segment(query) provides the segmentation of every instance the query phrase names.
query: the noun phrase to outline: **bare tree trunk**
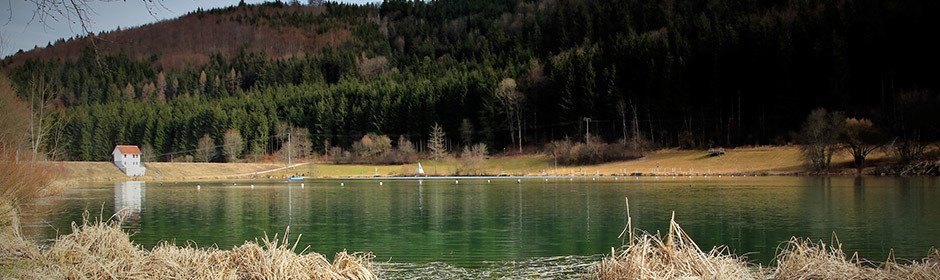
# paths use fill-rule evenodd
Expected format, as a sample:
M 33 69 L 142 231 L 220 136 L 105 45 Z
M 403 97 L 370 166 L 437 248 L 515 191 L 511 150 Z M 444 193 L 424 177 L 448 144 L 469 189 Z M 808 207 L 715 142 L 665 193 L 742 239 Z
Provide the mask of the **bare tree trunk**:
M 521 154 L 522 150 L 522 122 L 521 113 L 517 111 L 516 119 L 517 117 L 517 128 L 518 138 L 517 136 L 518 142 L 518 150 Z
M 637 109 L 636 104 L 632 102 L 632 100 L 631 99 L 630 104 L 631 108 L 633 112 L 633 127 L 634 131 L 633 136 L 633 140 L 634 148 L 638 148 L 639 128 L 638 113 Z

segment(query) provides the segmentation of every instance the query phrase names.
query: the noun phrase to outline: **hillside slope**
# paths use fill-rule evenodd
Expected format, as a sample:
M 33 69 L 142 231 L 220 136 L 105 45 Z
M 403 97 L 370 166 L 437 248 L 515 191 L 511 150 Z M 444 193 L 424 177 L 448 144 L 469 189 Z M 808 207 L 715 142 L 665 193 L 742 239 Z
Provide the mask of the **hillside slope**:
M 691 1 L 632 1 L 543 0 L 419 1 L 389 0 L 377 5 L 328 4 L 311 6 L 272 3 L 194 12 L 181 18 L 99 35 L 97 49 L 88 48 L 88 38 L 59 41 L 51 46 L 15 55 L 2 62 L 21 95 L 28 96 L 35 85 L 47 85 L 54 94 L 47 103 L 62 122 L 61 137 L 49 139 L 48 149 L 68 160 L 104 160 L 115 143 L 149 145 L 161 161 L 196 154 L 199 139 L 210 138 L 219 146 L 226 131 L 237 130 L 247 146 L 239 156 L 273 154 L 284 148 L 286 131 L 303 132 L 312 152 L 325 153 L 333 148 L 346 149 L 370 131 L 424 144 L 434 123 L 442 125 L 451 146 L 483 142 L 495 153 L 519 142 L 537 146 L 567 138 L 582 142 L 587 131 L 608 142 L 637 139 L 654 147 L 708 148 L 716 146 L 783 145 L 796 142 L 797 133 L 810 111 L 820 108 L 843 112 L 846 117 L 871 119 L 875 126 L 897 140 L 931 142 L 940 137 L 940 95 L 940 42 L 928 36 L 940 22 L 940 1 L 789 0 L 762 2 L 743 0 Z

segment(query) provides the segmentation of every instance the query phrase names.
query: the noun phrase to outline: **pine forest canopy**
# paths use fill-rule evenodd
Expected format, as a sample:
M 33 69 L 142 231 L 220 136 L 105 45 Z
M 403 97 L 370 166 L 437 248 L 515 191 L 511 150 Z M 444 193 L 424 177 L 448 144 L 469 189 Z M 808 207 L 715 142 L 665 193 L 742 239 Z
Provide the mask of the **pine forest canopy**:
M 220 144 L 227 130 L 238 129 L 246 142 L 244 153 L 271 153 L 284 143 L 277 134 L 279 124 L 305 128 L 320 153 L 332 145 L 347 146 L 367 133 L 374 132 L 425 143 L 432 124 L 439 123 L 447 135 L 459 135 L 465 118 L 475 130 L 472 138 L 498 149 L 514 147 L 510 133 L 518 130 L 527 145 L 567 138 L 582 139 L 585 129 L 609 141 L 636 135 L 657 145 L 698 147 L 788 143 L 810 110 L 821 107 L 845 112 L 846 116 L 867 118 L 898 135 L 932 141 L 940 138 L 937 121 L 940 113 L 940 45 L 932 36 L 940 22 L 940 1 L 825 1 L 821 0 L 609 1 L 567 0 L 527 1 L 440 1 L 390 1 L 367 5 L 328 3 L 316 5 L 269 3 L 193 12 L 180 18 L 131 29 L 110 31 L 90 37 L 71 38 L 6 58 L 1 64 L 21 93 L 36 79 L 48 80 L 56 92 L 57 117 L 63 121 L 62 135 L 49 140 L 71 160 L 107 160 L 109 149 L 118 143 L 149 145 L 160 155 L 196 149 L 198 140 L 207 134 Z M 522 103 L 508 111 L 495 92 L 502 80 L 515 79 Z

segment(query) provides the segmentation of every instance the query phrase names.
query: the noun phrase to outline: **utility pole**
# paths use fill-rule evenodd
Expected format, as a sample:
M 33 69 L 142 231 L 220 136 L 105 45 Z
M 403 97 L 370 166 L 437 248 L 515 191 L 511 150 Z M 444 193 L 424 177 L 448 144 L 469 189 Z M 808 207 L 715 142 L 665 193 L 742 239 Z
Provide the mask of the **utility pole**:
M 292 163 L 291 156 L 292 141 L 290 132 L 288 132 L 288 165 L 289 167 Z
M 583 118 L 584 122 L 585 120 L 586 125 L 585 142 L 586 143 L 588 142 L 589 138 L 589 129 L 591 118 L 587 117 Z

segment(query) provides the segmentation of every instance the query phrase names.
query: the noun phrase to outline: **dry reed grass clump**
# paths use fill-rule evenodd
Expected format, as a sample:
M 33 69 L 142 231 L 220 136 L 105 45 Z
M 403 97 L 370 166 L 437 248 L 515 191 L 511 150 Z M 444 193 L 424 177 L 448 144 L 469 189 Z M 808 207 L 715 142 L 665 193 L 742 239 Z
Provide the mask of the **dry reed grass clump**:
M 662 237 L 644 232 L 637 236 L 632 234 L 632 228 L 628 227 L 631 232 L 628 238 L 629 244 L 618 252 L 613 250 L 611 256 L 601 261 L 595 269 L 595 278 L 600 279 L 761 279 L 760 274 L 755 270 L 750 268 L 745 260 L 726 253 L 724 247 L 717 247 L 708 252 L 703 252 L 675 221 L 673 214 L 673 219 L 670 223 L 670 230 L 664 242 Z
M 926 258 L 919 261 L 900 263 L 890 256 L 884 263 L 878 264 L 860 259 L 856 253 L 849 258 L 842 249 L 841 243 L 836 239 L 830 244 L 794 237 L 787 242 L 774 261 L 777 267 L 767 268 L 750 266 L 744 259 L 727 253 L 725 247 L 717 247 L 708 252 L 703 252 L 675 221 L 675 213 L 670 222 L 669 232 L 664 241 L 662 237 L 644 232 L 638 235 L 633 235 L 632 220 L 629 213 L 629 203 L 627 199 L 627 226 L 621 236 L 629 234 L 627 238 L 628 244 L 618 251 L 613 249 L 610 256 L 598 263 L 593 272 L 593 278 L 600 279 L 890 279 L 940 279 L 940 250 L 932 249 Z
M 893 257 L 889 257 L 887 261 L 877 266 L 871 262 L 860 259 L 856 253 L 849 257 L 842 251 L 841 244 L 837 239 L 828 245 L 823 242 L 818 242 L 808 239 L 794 237 L 786 243 L 785 247 L 777 256 L 777 266 L 773 274 L 773 279 L 940 279 L 940 253 L 935 248 L 925 259 L 902 264 L 896 261 Z
M 272 239 L 266 236 L 261 240 L 249 241 L 230 250 L 220 250 L 216 248 L 197 248 L 190 245 L 179 247 L 169 243 L 163 243 L 148 251 L 130 241 L 129 236 L 121 230 L 117 222 L 90 222 L 86 220 L 82 225 L 73 225 L 73 233 L 58 238 L 47 250 L 40 252 L 36 250 L 23 256 L 37 264 L 28 267 L 21 274 L 24 278 L 69 279 L 377 279 L 372 271 L 370 254 L 348 254 L 344 252 L 337 253 L 333 263 L 318 253 L 309 253 L 304 250 L 299 254 L 294 252 L 300 237 L 291 245 L 285 232 L 283 239 L 275 235 Z

